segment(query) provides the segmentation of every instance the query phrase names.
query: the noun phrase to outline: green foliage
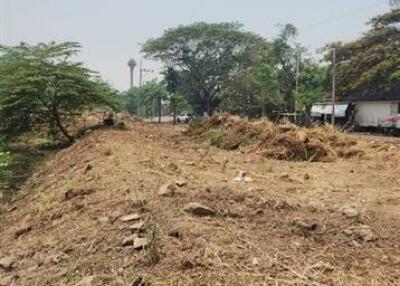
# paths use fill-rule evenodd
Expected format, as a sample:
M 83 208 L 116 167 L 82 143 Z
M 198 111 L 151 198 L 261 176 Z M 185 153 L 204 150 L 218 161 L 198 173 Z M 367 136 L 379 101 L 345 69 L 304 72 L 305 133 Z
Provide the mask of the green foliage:
M 400 19 L 400 9 L 398 9 L 374 18 L 370 21 L 372 28 L 364 36 L 357 40 L 347 43 L 338 43 L 331 45 L 337 47 L 338 67 L 338 88 L 341 95 L 345 96 L 349 94 L 366 91 L 377 90 L 389 90 L 400 86 L 400 74 L 399 70 L 400 62 L 400 33 L 399 29 Z M 330 58 L 331 54 L 326 56 Z
M 14 47 L 1 47 L 0 68 L 0 121 L 7 123 L 8 128 L 4 128 L 0 131 L 6 134 L 25 132 L 29 130 L 33 124 L 46 125 L 56 133 L 60 132 L 67 138 L 72 141 L 73 137 L 66 128 L 64 120 L 66 116 L 99 106 L 107 106 L 117 110 L 119 104 L 116 92 L 100 79 L 95 73 L 84 67 L 82 63 L 72 60 L 78 53 L 81 47 L 78 43 L 71 42 L 57 43 L 52 42 L 48 44 L 43 43 L 33 46 L 22 43 Z
M 219 129 L 212 130 L 209 135 L 209 144 L 212 146 L 217 146 L 221 143 L 224 138 L 226 134 L 224 130 L 221 128 L 217 128 Z
M 142 48 L 147 57 L 163 62 L 173 73 L 175 86 L 172 85 L 174 90 L 187 97 L 189 102 L 197 113 L 210 112 L 217 108 L 224 90 L 232 83 L 243 70 L 249 67 L 259 55 L 259 51 L 264 48 L 265 42 L 261 37 L 249 32 L 243 31 L 241 25 L 236 23 L 225 23 L 211 24 L 200 22 L 167 30 L 160 38 L 148 40 Z
M 154 81 L 150 81 L 139 87 L 135 87 L 126 92 L 122 94 L 124 105 L 124 109 L 128 112 L 132 114 L 138 115 L 142 117 L 149 117 L 153 115 L 153 112 L 156 107 L 158 108 L 161 101 L 168 99 L 168 93 L 166 90 L 165 85 L 161 82 Z
M 298 94 L 296 94 L 296 110 L 305 112 L 309 112 L 313 103 L 320 101 L 322 101 L 326 92 L 330 86 L 330 79 L 328 70 L 328 66 L 322 66 L 308 59 L 301 63 L 301 72 L 299 78 L 299 83 Z

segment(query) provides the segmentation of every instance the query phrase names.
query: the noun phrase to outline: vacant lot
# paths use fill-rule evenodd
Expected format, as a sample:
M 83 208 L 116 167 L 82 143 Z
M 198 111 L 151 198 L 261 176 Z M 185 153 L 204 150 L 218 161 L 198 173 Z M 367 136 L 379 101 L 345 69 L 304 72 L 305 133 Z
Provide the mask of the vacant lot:
M 14 201 L 2 207 L 0 217 L 0 285 L 361 285 L 400 285 L 400 165 L 397 146 L 380 146 L 363 156 L 350 159 L 337 159 L 332 162 L 293 162 L 268 159 L 257 152 L 249 152 L 245 149 L 226 151 L 209 146 L 208 142 L 185 137 L 181 132 L 184 126 L 156 125 L 145 123 L 132 123 L 127 130 L 113 130 L 97 131 L 57 154 L 38 172 L 27 183 Z

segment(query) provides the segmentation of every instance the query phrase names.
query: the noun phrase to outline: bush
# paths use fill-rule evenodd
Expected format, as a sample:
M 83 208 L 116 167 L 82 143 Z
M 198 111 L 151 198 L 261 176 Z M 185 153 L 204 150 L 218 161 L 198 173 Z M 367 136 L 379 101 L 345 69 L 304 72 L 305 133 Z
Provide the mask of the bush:
M 211 146 L 219 146 L 223 140 L 226 134 L 224 130 L 220 128 L 214 130 L 212 130 L 209 135 L 209 142 Z

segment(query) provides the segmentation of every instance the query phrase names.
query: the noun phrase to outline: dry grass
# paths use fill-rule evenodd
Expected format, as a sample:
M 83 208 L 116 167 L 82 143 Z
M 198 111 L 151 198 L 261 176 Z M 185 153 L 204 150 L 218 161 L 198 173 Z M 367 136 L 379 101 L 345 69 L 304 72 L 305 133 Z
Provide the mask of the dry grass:
M 400 278 L 399 204 L 400 199 L 397 161 L 389 158 L 383 162 L 376 159 L 389 154 L 382 150 L 366 154 L 363 159 L 337 160 L 331 164 L 270 160 L 256 150 L 265 150 L 259 133 L 245 138 L 247 143 L 239 148 L 250 152 L 226 151 L 201 143 L 184 141 L 177 127 L 135 123 L 127 130 L 107 130 L 97 131 L 57 154 L 26 185 L 15 201 L 3 207 L 0 216 L 0 257 L 13 256 L 17 261 L 16 268 L 10 272 L 0 271 L 0 276 L 18 275 L 14 285 L 74 285 L 83 278 L 94 275 L 100 280 L 100 285 L 128 285 L 140 277 L 151 285 L 369 285 L 397 285 Z M 121 245 L 122 240 L 131 234 L 119 217 L 134 213 L 140 214 L 145 222 L 144 235 L 151 239 L 151 245 L 141 252 Z M 216 216 L 202 218 L 189 215 L 182 210 L 186 203 L 196 201 L 216 210 Z M 367 242 L 355 235 L 345 233 L 361 225 L 368 225 L 379 239 Z M 172 197 L 162 197 L 157 194 L 160 186 L 177 180 L 184 180 L 186 185 L 178 189 Z M 252 179 L 249 183 L 233 183 L 233 177 L 237 170 L 247 171 Z M 342 208 L 349 205 L 355 207 L 361 214 L 350 219 L 342 214 Z M 29 223 L 33 230 L 15 239 L 14 233 L 22 223 Z M 241 127 L 230 127 L 245 136 L 252 132 L 253 124 L 241 123 Z M 327 131 L 311 130 L 305 134 L 315 139 L 330 136 Z M 344 139 L 336 134 L 329 145 L 337 153 Z M 298 220 L 316 224 L 316 230 L 299 227 Z M 70 188 L 78 192 L 76 196 L 66 200 L 65 194 Z M 296 134 L 301 139 L 301 130 L 288 130 L 277 134 Z M 268 130 L 269 122 L 261 122 L 257 128 Z M 196 135 L 205 140 L 207 130 Z

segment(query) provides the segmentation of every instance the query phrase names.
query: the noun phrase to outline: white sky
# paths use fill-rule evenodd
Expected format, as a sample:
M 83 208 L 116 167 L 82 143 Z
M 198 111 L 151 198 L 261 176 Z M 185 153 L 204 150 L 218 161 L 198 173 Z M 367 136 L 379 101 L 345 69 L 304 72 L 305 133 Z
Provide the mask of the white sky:
M 388 0 L 245 0 L 86 0 L 0 0 L 0 44 L 15 45 L 22 41 L 32 44 L 51 41 L 78 41 L 84 46 L 80 57 L 89 68 L 100 72 L 103 77 L 120 91 L 129 88 L 129 70 L 126 63 L 132 56 L 138 63 L 140 59 L 140 44 L 152 37 L 160 36 L 165 29 L 181 24 L 187 24 L 197 21 L 217 22 L 232 21 L 243 23 L 246 29 L 257 33 L 268 39 L 274 38 L 277 23 L 293 23 L 300 29 L 299 42 L 312 49 L 317 49 L 325 43 L 338 40 L 349 40 L 357 37 L 367 30 L 366 22 L 371 17 L 389 10 Z M 145 60 L 144 67 L 158 70 L 159 65 Z M 146 74 L 145 81 L 150 79 L 157 74 Z M 138 84 L 138 68 L 135 72 L 135 83 Z

